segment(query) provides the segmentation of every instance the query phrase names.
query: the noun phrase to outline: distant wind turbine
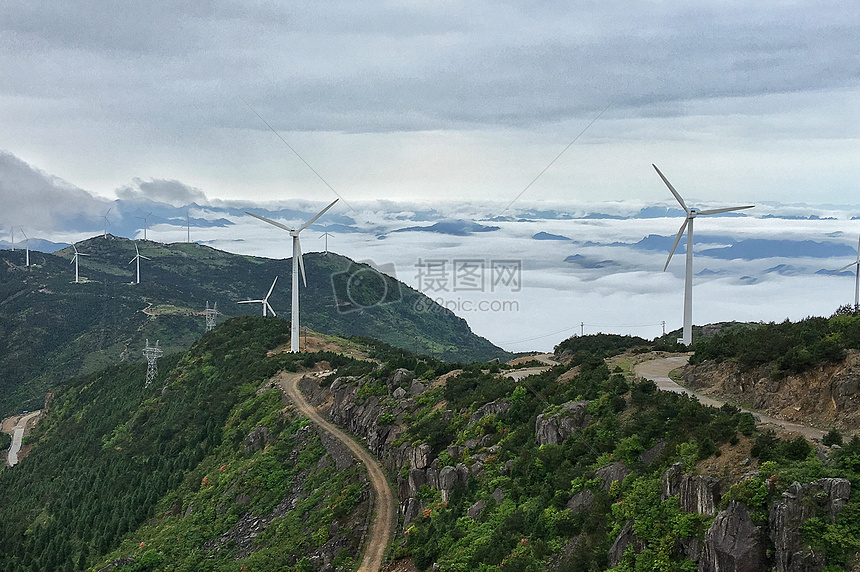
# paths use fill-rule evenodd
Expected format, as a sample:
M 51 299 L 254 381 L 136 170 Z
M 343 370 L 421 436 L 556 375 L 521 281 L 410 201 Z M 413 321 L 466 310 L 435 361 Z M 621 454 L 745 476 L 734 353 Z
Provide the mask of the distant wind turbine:
M 20 228 L 21 232 L 24 236 L 25 240 L 26 258 L 25 256 L 26 264 L 27 268 L 28 267 L 30 266 L 29 255 L 29 239 L 23 229 L 24 228 Z
M 858 242 L 857 260 L 835 271 L 834 273 L 838 273 L 851 267 L 852 266 L 856 266 L 855 271 L 855 299 L 854 308 L 856 312 L 860 307 L 860 240 Z
M 101 216 L 104 220 L 104 238 L 106 238 L 107 234 L 107 228 L 109 224 L 109 220 L 107 215 L 109 214 L 112 209 L 112 207 L 105 212 L 105 214 Z
M 685 230 L 687 231 L 686 261 L 683 330 L 682 340 L 683 344 L 689 346 L 692 342 L 692 282 L 693 270 L 692 266 L 693 258 L 693 220 L 700 215 L 710 215 L 752 208 L 754 205 L 705 210 L 699 210 L 687 207 L 683 199 L 657 167 L 652 164 L 655 170 L 685 211 L 686 217 L 676 237 L 664 267 L 665 271 Z
M 264 217 L 247 212 L 245 213 L 289 232 L 292 239 L 293 248 L 292 267 L 292 293 L 291 316 L 291 352 L 299 352 L 299 338 L 300 334 L 299 325 L 299 313 L 298 274 L 300 269 L 304 286 L 307 287 L 306 278 L 299 236 L 302 231 L 310 226 L 337 203 L 339 199 L 336 199 L 302 226 L 297 229 L 292 229 L 282 224 Z
M 135 243 L 136 255 L 128 264 L 130 264 L 136 261 L 137 262 L 136 267 L 136 283 L 139 284 L 140 282 L 140 259 L 151 260 L 147 257 L 141 255 L 138 248 L 137 243 Z
M 14 253 L 15 249 L 15 244 L 14 233 L 15 227 L 13 226 L 10 231 L 11 241 L 11 249 Z
M 328 244 L 328 239 L 331 235 L 332 238 L 334 235 L 326 231 L 318 238 L 322 238 L 325 237 L 325 253 L 328 254 L 328 247 L 327 242 Z
M 135 217 L 144 221 L 144 240 L 148 240 L 147 239 L 148 217 L 151 216 L 152 212 L 151 212 L 146 215 L 142 217 Z
M 273 316 L 277 316 L 277 315 L 269 303 L 268 300 L 271 295 L 277 281 L 278 277 L 276 276 L 267 294 L 263 299 L 255 300 L 248 300 L 236 302 L 240 304 L 257 303 L 261 303 L 262 307 L 262 316 L 265 317 L 267 316 L 267 308 Z
M 187 242 L 189 243 L 191 242 L 190 237 L 190 214 L 187 210 L 186 214 L 187 224 Z
M 77 249 L 75 243 L 72 244 L 74 251 L 73 259 L 70 263 L 75 263 L 75 283 L 79 283 L 79 256 L 88 256 L 88 254 L 80 253 Z

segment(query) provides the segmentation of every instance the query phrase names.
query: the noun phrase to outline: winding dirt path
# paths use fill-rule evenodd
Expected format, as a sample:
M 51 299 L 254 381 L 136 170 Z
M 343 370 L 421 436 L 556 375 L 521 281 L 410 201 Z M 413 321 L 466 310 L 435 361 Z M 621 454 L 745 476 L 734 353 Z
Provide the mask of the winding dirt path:
M 29 422 L 40 414 L 42 411 L 37 410 L 19 419 L 13 430 L 13 439 L 8 452 L 7 460 L 7 464 L 9 467 L 13 467 L 19 462 L 18 453 L 21 447 L 24 434 Z
M 373 508 L 375 512 L 366 543 L 365 552 L 357 572 L 378 572 L 381 568 L 386 549 L 396 524 L 397 515 L 393 495 L 381 466 L 372 455 L 348 435 L 322 417 L 307 401 L 298 388 L 298 382 L 305 375 L 284 373 L 278 377 L 278 383 L 300 411 L 304 414 L 315 424 L 344 444 L 367 468 L 369 480 L 374 491 L 375 499 Z
M 634 366 L 634 372 L 637 376 L 654 381 L 657 386 L 661 390 L 687 394 L 699 400 L 702 404 L 715 407 L 721 407 L 724 402 L 691 390 L 678 384 L 669 377 L 670 372 L 687 364 L 690 356 L 675 356 L 645 361 Z M 807 438 L 821 440 L 827 432 L 817 428 L 790 422 L 763 414 L 749 409 L 741 408 L 742 411 L 749 412 L 756 416 L 758 425 L 771 425 L 789 431 L 801 434 Z

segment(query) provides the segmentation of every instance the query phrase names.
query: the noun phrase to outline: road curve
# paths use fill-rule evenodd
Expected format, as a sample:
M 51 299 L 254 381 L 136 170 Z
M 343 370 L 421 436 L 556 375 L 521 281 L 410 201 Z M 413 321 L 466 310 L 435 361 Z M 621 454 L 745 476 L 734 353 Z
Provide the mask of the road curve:
M 348 435 L 322 417 L 307 401 L 298 388 L 298 382 L 305 374 L 284 373 L 278 378 L 278 383 L 300 411 L 304 414 L 315 424 L 347 446 L 354 456 L 366 466 L 369 479 L 375 495 L 374 516 L 367 539 L 365 552 L 357 572 L 378 572 L 381 568 L 386 549 L 395 527 L 397 515 L 393 496 L 385 475 L 379 463 L 371 454 Z
M 633 367 L 635 375 L 655 382 L 656 386 L 661 390 L 687 394 L 699 400 L 702 404 L 715 407 L 721 407 L 726 402 L 717 400 L 684 387 L 678 384 L 669 377 L 670 372 L 687 364 L 689 356 L 676 356 L 674 357 L 660 358 L 639 363 Z M 766 415 L 759 412 L 741 408 L 742 411 L 754 414 L 757 418 L 757 424 L 778 426 L 786 430 L 799 433 L 810 439 L 822 439 L 827 432 L 817 428 L 794 423 Z

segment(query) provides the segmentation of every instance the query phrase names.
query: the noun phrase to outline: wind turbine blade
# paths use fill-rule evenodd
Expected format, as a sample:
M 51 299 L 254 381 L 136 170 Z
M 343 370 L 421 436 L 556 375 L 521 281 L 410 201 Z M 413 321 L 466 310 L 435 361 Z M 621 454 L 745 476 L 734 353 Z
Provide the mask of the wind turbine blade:
M 276 276 L 275 280 L 274 280 L 272 285 L 269 290 L 266 297 L 264 299 L 266 302 L 272 293 L 276 283 L 278 279 L 278 276 Z
M 282 224 L 262 216 L 258 215 L 245 211 L 249 215 L 263 221 L 273 225 L 284 230 L 289 231 L 287 232 L 294 230 Z
M 132 258 L 128 264 L 130 264 L 134 262 L 135 262 L 135 260 L 139 257 L 135 256 L 137 257 Z
M 274 316 L 278 316 L 277 315 L 276 313 L 268 302 L 269 301 L 264 301 L 265 306 L 267 307 L 269 312 Z
M 74 243 L 72 245 L 75 253 L 77 256 L 78 252 Z
M 860 261 L 857 261 L 850 263 L 847 265 L 832 272 L 833 274 L 838 273 L 851 267 L 856 265 L 860 266 Z
M 239 301 L 236 303 L 241 304 L 258 303 L 262 303 L 265 301 L 263 300 L 247 300 L 243 301 Z
M 335 200 L 321 211 L 314 217 L 307 222 L 301 227 L 298 230 L 299 232 L 307 228 L 317 220 L 338 202 L 339 199 L 335 199 Z
M 741 210 L 745 209 L 754 208 L 754 205 L 747 205 L 749 206 L 732 207 L 699 211 L 698 211 L 697 215 L 710 215 Z
M 678 201 L 686 213 L 690 214 L 690 209 L 686 205 L 684 201 L 680 195 L 662 173 L 656 166 L 657 165 L 652 164 L 652 165 L 658 174 Z
M 21 228 L 19 229 L 24 236 L 25 240 L 29 240 L 25 232 L 24 232 L 23 228 Z
M 681 238 L 689 222 L 689 219 L 685 219 L 677 235 L 669 254 L 668 258 L 664 267 L 664 271 L 667 269 L 668 265 Z
M 295 237 L 298 253 L 298 261 L 304 286 L 307 287 L 305 271 L 303 260 L 303 256 L 301 248 L 300 240 L 298 236 Z
M 140 255 L 139 255 L 141 259 L 147 260 L 151 260 L 150 258 Z
M 139 255 L 139 250 L 137 244 L 138 243 L 134 243 L 137 255 Z
M 106 217 L 109 214 L 112 209 L 112 207 L 111 207 L 106 211 L 105 215 L 102 216 Z

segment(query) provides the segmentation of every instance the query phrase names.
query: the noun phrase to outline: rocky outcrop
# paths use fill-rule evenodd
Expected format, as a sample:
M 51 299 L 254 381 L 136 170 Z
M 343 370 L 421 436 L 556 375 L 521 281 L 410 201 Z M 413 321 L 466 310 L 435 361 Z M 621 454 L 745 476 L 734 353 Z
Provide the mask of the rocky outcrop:
M 758 529 L 751 520 L 745 505 L 733 501 L 729 503 L 726 509 L 717 514 L 710 528 L 706 534 L 702 557 L 699 562 L 698 572 L 759 572 L 769 569 L 765 540 Z
M 575 494 L 566 504 L 565 508 L 571 510 L 572 514 L 576 514 L 590 510 L 594 503 L 595 499 L 594 493 L 590 489 L 585 489 Z
M 684 474 L 682 463 L 675 463 L 662 475 L 662 492 L 661 496 L 662 500 L 678 495 L 681 509 L 689 513 L 695 513 L 713 516 L 721 499 L 720 482 L 716 477 L 705 475 L 692 476 Z
M 850 495 L 850 483 L 847 479 L 831 478 L 823 478 L 815 482 L 805 484 L 793 483 L 783 495 L 782 499 L 774 504 L 769 513 L 770 537 L 774 547 L 774 558 L 777 569 L 784 572 L 817 572 L 823 570 L 825 563 L 824 555 L 813 551 L 802 542 L 801 527 L 809 518 L 818 517 L 834 522 Z
M 539 414 L 536 421 L 536 440 L 539 445 L 554 444 L 561 444 L 576 431 L 587 426 L 591 417 L 585 412 L 590 402 L 586 401 L 565 402 L 558 413 Z
M 621 482 L 625 477 L 631 473 L 631 470 L 619 462 L 615 462 L 600 468 L 595 471 L 595 477 L 601 481 L 601 489 L 607 491 L 609 490 L 613 482 Z
M 243 446 L 245 454 L 249 454 L 257 451 L 263 448 L 271 439 L 271 434 L 267 426 L 259 426 L 246 436 L 243 442 Z
M 511 407 L 511 403 L 504 400 L 499 400 L 488 403 L 482 406 L 471 415 L 469 420 L 468 425 L 472 425 L 488 415 L 501 415 L 509 411 Z
M 626 523 L 617 537 L 610 549 L 608 554 L 609 566 L 614 567 L 620 563 L 628 546 L 632 546 L 633 550 L 637 553 L 641 552 L 645 547 L 645 543 L 635 535 L 633 528 L 634 522 L 631 520 Z
M 135 562 L 135 558 L 131 556 L 125 556 L 113 561 L 102 568 L 97 572 L 108 572 L 117 568 L 126 566 Z

